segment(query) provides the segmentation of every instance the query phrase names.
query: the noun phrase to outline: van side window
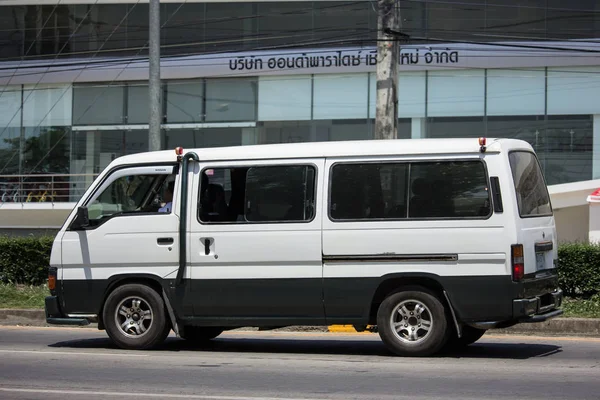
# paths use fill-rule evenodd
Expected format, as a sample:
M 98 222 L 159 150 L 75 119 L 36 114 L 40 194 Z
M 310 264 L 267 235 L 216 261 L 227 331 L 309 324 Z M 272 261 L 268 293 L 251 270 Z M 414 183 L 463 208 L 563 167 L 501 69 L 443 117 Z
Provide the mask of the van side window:
M 487 217 L 491 211 L 490 197 L 485 168 L 482 162 L 476 161 L 460 161 L 456 162 L 412 163 L 410 172 L 411 194 L 409 205 L 409 218 L 460 218 Z
M 315 212 L 315 168 L 311 166 L 286 165 L 284 166 L 260 166 L 254 167 L 206 169 L 201 172 L 201 180 L 199 199 L 199 218 L 202 223 L 254 223 L 277 222 L 306 222 L 313 219 Z
M 142 213 L 170 213 L 172 208 L 172 196 L 174 176 L 155 174 L 148 174 L 146 175 L 131 175 L 119 177 L 110 184 L 88 207 L 90 222 L 94 220 L 99 221 L 121 214 Z
M 331 178 L 330 215 L 334 220 L 394 219 L 407 218 L 407 194 L 408 164 L 397 163 L 393 164 L 386 164 L 372 163 L 370 164 L 338 164 L 333 167 Z
M 330 216 L 332 220 L 380 220 L 391 219 L 480 218 L 489 216 L 491 212 L 491 205 L 486 173 L 484 165 L 481 161 L 463 161 L 447 162 L 438 162 L 338 164 L 333 166 L 331 173 L 330 204 Z

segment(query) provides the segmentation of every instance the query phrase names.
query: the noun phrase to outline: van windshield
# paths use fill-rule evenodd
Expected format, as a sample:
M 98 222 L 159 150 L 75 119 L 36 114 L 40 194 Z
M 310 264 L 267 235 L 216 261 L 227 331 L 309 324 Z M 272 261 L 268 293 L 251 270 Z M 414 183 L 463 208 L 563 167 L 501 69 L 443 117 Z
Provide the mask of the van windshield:
M 521 217 L 528 217 L 551 216 L 552 210 L 549 195 L 547 189 L 537 158 L 533 153 L 525 151 L 517 151 L 509 153 L 509 160 L 516 192 L 517 200 L 519 211 Z

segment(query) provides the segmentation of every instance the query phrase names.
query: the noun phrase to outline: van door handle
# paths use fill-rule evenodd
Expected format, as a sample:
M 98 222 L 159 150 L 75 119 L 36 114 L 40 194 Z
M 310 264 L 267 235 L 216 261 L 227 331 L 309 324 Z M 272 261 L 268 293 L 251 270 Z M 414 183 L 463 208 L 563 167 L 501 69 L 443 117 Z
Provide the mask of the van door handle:
M 208 238 L 204 239 L 205 253 L 205 255 L 209 255 L 210 253 L 210 240 L 211 239 Z
M 174 243 L 174 239 L 172 238 L 168 238 L 162 237 L 164 238 L 157 238 L 157 243 L 160 245 L 171 245 Z

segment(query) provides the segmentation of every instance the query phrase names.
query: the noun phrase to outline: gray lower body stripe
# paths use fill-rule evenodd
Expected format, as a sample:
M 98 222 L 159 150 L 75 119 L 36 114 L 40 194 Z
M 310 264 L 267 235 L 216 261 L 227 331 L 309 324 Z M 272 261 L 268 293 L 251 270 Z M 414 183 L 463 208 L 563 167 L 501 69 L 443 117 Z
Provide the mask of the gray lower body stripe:
M 392 263 L 403 262 L 453 262 L 458 261 L 458 254 L 438 254 L 416 255 L 393 255 L 384 254 L 382 255 L 365 255 L 343 256 L 323 256 L 323 263 L 338 263 L 361 262 L 388 262 Z

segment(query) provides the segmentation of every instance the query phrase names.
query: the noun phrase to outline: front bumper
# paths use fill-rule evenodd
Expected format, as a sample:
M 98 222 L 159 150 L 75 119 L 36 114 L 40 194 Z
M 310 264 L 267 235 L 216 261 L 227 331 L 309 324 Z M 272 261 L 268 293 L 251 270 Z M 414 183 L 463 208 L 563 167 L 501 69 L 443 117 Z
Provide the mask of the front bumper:
M 554 291 L 540 296 L 523 299 L 518 299 L 513 301 L 513 315 L 520 323 L 529 323 L 542 322 L 559 316 L 563 314 L 563 310 L 557 309 L 561 306 L 563 299 L 563 294 L 562 290 L 558 289 Z
M 66 316 L 61 312 L 57 296 L 49 296 L 45 298 L 45 311 L 46 321 L 48 324 L 59 325 L 71 325 L 80 326 L 89 325 L 91 321 L 87 318 L 81 317 L 72 317 Z

